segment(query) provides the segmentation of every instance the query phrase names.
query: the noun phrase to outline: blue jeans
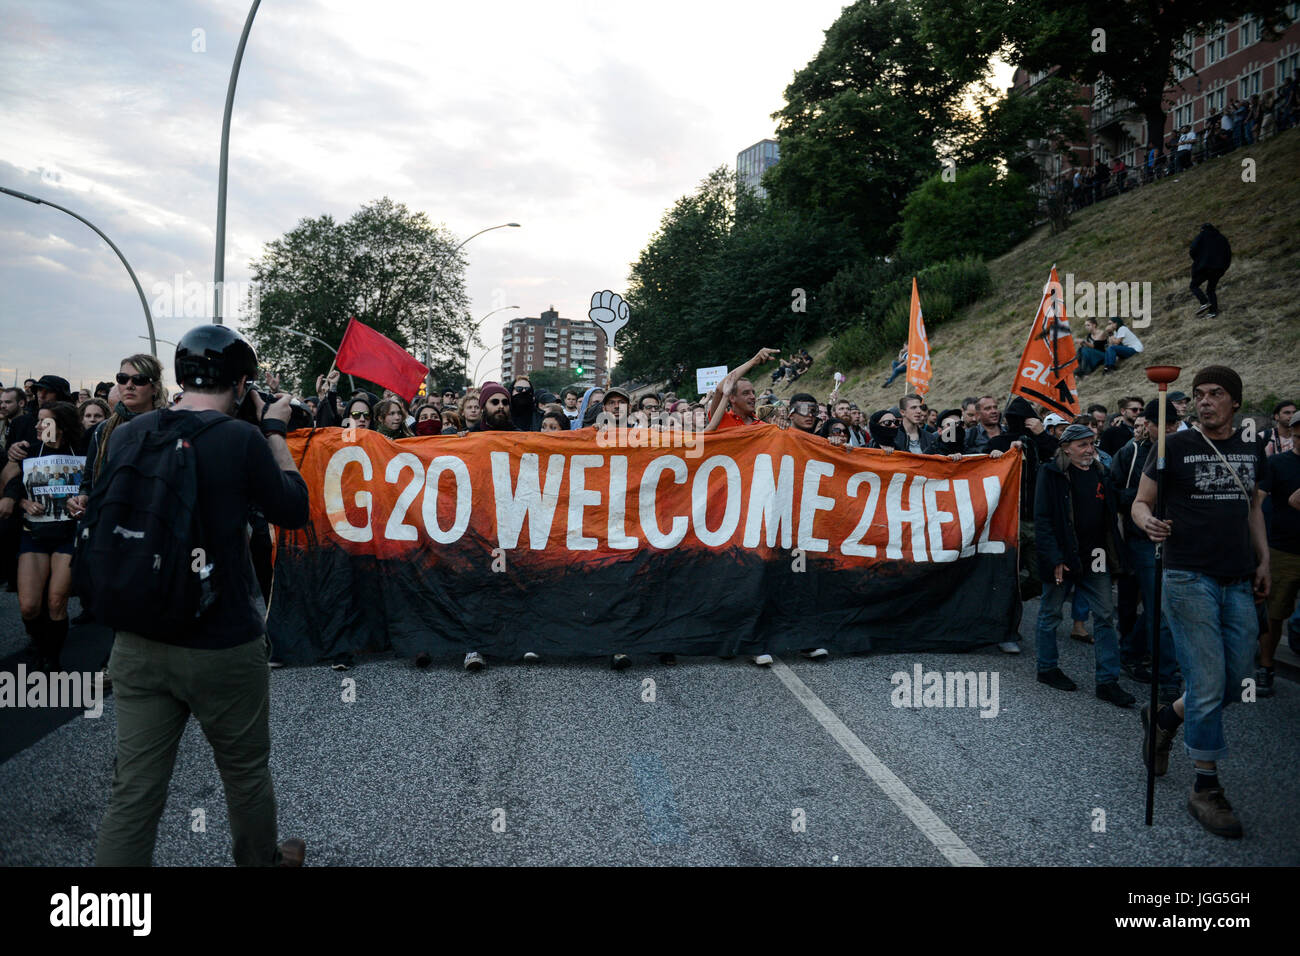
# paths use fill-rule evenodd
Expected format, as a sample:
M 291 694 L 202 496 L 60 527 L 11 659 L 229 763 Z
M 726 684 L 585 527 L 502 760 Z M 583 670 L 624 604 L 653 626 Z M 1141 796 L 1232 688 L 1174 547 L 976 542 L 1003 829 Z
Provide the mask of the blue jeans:
M 1137 577 L 1141 594 L 1143 612 L 1138 618 L 1130 638 L 1121 640 L 1121 650 L 1126 660 L 1139 661 L 1150 649 L 1150 617 L 1155 607 L 1155 544 L 1135 531 L 1125 542 L 1126 556 L 1129 566 Z M 1159 686 L 1177 688 L 1179 684 L 1177 673 L 1177 655 L 1167 616 L 1162 614 L 1160 624 L 1160 655 Z
M 1086 601 L 1094 620 L 1095 675 L 1097 685 L 1118 680 L 1120 669 L 1118 639 L 1114 626 L 1114 613 L 1110 573 L 1086 571 L 1060 585 L 1050 582 L 1044 582 L 1037 625 L 1037 668 L 1040 673 L 1058 667 L 1057 631 L 1062 620 L 1062 607 L 1068 588 L 1072 586 Z
M 1086 622 L 1089 616 L 1090 610 L 1086 600 L 1070 580 L 1067 580 L 1065 585 L 1066 591 L 1070 596 L 1071 602 L 1071 616 L 1073 622 Z
M 1119 358 L 1126 358 L 1138 353 L 1135 349 L 1122 345 L 1111 345 L 1106 347 L 1105 358 L 1105 365 L 1109 368 L 1114 368 Z
M 1080 348 L 1077 353 L 1079 364 L 1084 372 L 1090 372 L 1101 366 L 1105 358 L 1104 351 L 1090 347 Z
M 1251 580 L 1225 585 L 1210 576 L 1195 572 L 1165 569 L 1163 580 L 1163 603 L 1185 683 L 1185 749 L 1192 760 L 1218 761 L 1228 754 L 1222 720 L 1223 707 L 1241 699 L 1242 681 L 1253 674 L 1258 628 Z
M 884 385 L 887 387 L 901 374 L 907 369 L 907 361 L 902 362 L 891 362 L 891 373 Z

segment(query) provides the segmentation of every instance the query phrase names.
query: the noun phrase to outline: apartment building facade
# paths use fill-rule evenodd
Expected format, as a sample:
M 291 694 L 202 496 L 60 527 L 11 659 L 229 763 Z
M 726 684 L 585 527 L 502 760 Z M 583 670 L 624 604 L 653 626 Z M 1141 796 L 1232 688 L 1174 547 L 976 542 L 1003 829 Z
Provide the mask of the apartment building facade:
M 507 382 L 516 377 L 542 369 L 568 369 L 573 383 L 589 386 L 608 383 L 608 345 L 604 331 L 590 320 L 561 318 L 553 306 L 536 317 L 513 318 L 502 330 L 502 381 Z

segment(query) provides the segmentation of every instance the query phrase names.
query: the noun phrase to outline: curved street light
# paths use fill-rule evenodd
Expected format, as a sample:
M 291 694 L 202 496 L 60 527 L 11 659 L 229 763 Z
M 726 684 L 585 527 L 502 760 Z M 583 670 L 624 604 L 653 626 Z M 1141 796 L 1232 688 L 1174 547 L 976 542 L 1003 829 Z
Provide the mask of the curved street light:
M 287 326 L 279 325 L 272 326 L 286 332 L 304 337 L 312 340 L 320 344 L 329 350 L 337 356 L 337 349 L 324 340 L 311 334 L 300 331 Z M 351 386 L 354 392 L 356 391 L 355 381 L 351 373 L 348 373 Z
M 224 279 L 225 227 L 230 124 L 238 75 L 249 33 L 261 0 L 254 0 L 248 14 L 238 45 L 229 80 L 223 120 L 220 152 L 214 278 L 214 324 L 222 324 L 221 311 L 222 290 Z
M 12 189 L 0 186 L 0 192 L 10 195 L 37 205 L 46 205 L 59 210 L 73 217 L 90 228 L 105 241 L 126 268 L 134 284 L 144 311 L 148 329 L 151 352 L 156 358 L 157 354 L 154 325 L 151 313 L 140 283 L 134 271 L 119 248 L 96 226 L 86 218 L 58 204 Z
M 472 381 L 477 381 L 479 369 L 483 360 L 494 351 L 501 348 L 501 346 L 498 342 L 498 344 L 489 349 L 481 356 L 476 365 Z
M 441 267 L 435 271 L 435 277 L 430 290 L 430 310 L 426 322 L 426 366 L 431 366 L 432 340 L 431 320 L 435 307 L 438 284 L 441 277 Z M 456 246 L 453 250 L 453 257 L 467 244 L 476 237 L 490 231 L 503 228 L 520 228 L 521 224 L 514 222 L 510 222 L 482 229 L 472 234 Z M 468 340 L 465 366 L 468 367 Z
M 465 371 L 468 372 L 468 365 L 470 345 L 470 341 L 472 334 L 478 330 L 486 319 L 499 312 L 513 309 L 517 310 L 521 308 L 516 305 L 511 305 L 493 310 L 485 315 L 477 321 L 467 338 L 465 354 Z M 474 378 L 471 383 L 477 378 L 477 365 Z

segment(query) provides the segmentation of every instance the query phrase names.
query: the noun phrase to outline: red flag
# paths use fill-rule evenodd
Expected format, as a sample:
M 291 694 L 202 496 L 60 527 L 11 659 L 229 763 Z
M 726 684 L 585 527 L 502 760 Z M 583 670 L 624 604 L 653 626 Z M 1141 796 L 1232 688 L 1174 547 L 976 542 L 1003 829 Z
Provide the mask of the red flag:
M 414 397 L 428 372 L 427 368 L 394 342 L 375 330 L 358 321 L 355 317 L 350 319 L 337 354 L 336 365 L 341 372 L 357 375 L 388 388 L 408 402 Z
M 1055 264 L 1044 292 L 1010 392 L 1067 417 L 1080 415 L 1074 375 L 1076 351 L 1069 325 Z
M 924 398 L 927 394 L 932 373 L 928 345 L 915 277 L 913 281 L 909 326 L 908 357 L 906 382 L 915 393 Z

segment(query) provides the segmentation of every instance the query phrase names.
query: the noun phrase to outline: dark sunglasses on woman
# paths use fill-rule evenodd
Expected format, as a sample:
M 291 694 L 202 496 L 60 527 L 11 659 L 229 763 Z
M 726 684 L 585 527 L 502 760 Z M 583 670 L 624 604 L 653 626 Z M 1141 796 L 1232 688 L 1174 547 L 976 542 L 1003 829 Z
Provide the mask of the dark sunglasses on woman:
M 130 375 L 119 372 L 116 376 L 116 380 L 117 384 L 123 386 L 130 382 L 139 388 L 149 384 L 153 381 L 149 376 L 141 374 Z

